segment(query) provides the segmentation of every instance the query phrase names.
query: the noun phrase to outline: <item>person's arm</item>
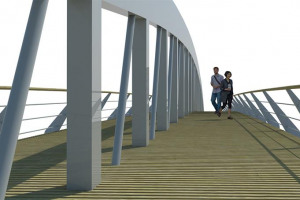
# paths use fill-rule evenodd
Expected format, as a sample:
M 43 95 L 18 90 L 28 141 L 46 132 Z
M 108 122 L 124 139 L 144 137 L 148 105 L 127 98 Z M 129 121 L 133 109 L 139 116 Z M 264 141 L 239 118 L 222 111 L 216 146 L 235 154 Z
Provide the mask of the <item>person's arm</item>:
M 220 86 L 221 91 L 225 90 L 224 89 L 224 81 L 222 79 Z
M 213 75 L 211 78 L 211 85 L 214 89 L 216 87 L 212 84 L 213 82 Z

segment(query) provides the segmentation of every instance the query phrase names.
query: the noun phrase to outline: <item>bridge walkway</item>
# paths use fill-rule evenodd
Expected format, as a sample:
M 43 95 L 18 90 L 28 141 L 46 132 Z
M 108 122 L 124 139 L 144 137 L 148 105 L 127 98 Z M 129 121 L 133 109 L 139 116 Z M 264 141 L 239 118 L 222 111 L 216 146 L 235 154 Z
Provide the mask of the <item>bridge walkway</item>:
M 157 132 L 155 140 L 150 142 L 149 147 L 131 147 L 131 118 L 126 118 L 121 166 L 111 166 L 114 126 L 115 120 L 103 122 L 102 127 L 102 183 L 90 192 L 66 191 L 66 131 L 62 131 L 19 141 L 17 148 L 9 184 L 6 199 L 132 199 L 300 199 L 300 139 L 290 134 L 254 119 L 239 113 L 233 113 L 234 120 L 227 120 L 225 112 L 221 119 L 209 112 L 200 112 L 190 114 L 176 124 L 171 124 L 170 130 Z

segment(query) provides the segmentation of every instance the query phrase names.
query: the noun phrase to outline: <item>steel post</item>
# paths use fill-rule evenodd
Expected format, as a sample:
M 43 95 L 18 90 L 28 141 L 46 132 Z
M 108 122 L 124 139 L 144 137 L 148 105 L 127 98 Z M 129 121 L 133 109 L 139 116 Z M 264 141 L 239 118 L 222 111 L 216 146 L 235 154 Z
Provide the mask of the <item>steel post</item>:
M 155 139 L 156 117 L 157 106 L 158 92 L 159 79 L 160 63 L 160 58 L 161 52 L 160 54 L 161 48 L 161 37 L 162 29 L 158 25 L 157 30 L 156 46 L 155 59 L 154 74 L 153 83 L 152 102 L 151 122 L 150 131 L 150 139 L 153 140 Z
M 300 133 L 298 129 L 294 124 L 285 114 L 278 105 L 274 101 L 265 90 L 264 92 L 263 92 L 265 96 L 270 104 L 275 113 L 285 130 L 290 133 L 294 134 L 294 135 L 299 137 L 300 135 Z
M 178 40 L 175 36 L 174 38 L 173 54 L 172 59 L 173 57 L 172 67 L 172 75 L 171 93 L 171 98 L 170 115 L 170 123 L 177 123 L 178 121 Z
M 265 107 L 258 99 L 253 93 L 250 93 L 254 100 L 258 106 L 260 110 L 264 116 L 264 117 L 268 123 L 278 128 L 280 127 L 279 123 L 277 121 L 270 113 Z
M 157 115 L 156 124 L 156 129 L 161 131 L 168 130 L 169 126 L 168 119 L 168 75 L 167 63 L 168 51 L 167 31 L 164 29 L 162 29 L 161 38 L 160 63 L 158 87 L 158 93 L 157 108 L 156 117 Z
M 180 42 L 179 55 L 179 68 L 180 72 L 179 73 L 179 84 L 178 107 L 178 114 L 179 118 L 183 118 L 185 114 L 185 72 L 185 59 L 184 61 L 185 55 L 185 48 L 183 44 L 181 43 Z
M 170 123 L 171 106 L 171 102 L 172 96 L 171 97 L 172 91 L 172 79 L 173 63 L 173 59 L 174 43 L 175 43 L 174 41 L 175 39 L 173 35 L 170 35 L 170 44 L 169 55 L 169 59 L 168 76 L 168 123 Z
M 300 114 L 300 101 L 298 97 L 294 94 L 292 90 L 288 89 L 286 90 L 294 104 Z
M 48 0 L 33 0 L 25 33 L 13 82 L 4 119 L 0 136 L 0 199 L 3 200 L 5 197 L 7 187 L 11 169 L 16 147 L 20 129 L 23 116 L 29 88 L 34 67 L 35 62 L 40 40 L 48 4 Z
M 115 132 L 114 143 L 112 161 L 112 165 L 120 165 L 121 157 L 122 145 L 124 126 L 125 117 L 126 103 L 126 99 L 128 88 L 128 84 L 130 68 L 131 55 L 132 51 L 134 33 L 135 19 L 135 15 L 128 15 L 128 20 L 126 38 L 124 54 L 123 62 L 123 66 L 121 79 L 120 92 L 118 106 L 117 114 L 117 118 Z

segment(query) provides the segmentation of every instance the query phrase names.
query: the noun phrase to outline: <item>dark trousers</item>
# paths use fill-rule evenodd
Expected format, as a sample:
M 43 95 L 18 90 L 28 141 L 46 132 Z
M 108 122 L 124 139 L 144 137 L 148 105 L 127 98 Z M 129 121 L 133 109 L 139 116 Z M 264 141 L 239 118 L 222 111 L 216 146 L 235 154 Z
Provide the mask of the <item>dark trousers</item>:
M 233 95 L 232 94 L 228 94 L 226 98 L 222 99 L 222 108 L 221 106 L 222 110 L 226 107 L 226 106 L 228 102 L 228 108 L 231 109 L 232 105 Z

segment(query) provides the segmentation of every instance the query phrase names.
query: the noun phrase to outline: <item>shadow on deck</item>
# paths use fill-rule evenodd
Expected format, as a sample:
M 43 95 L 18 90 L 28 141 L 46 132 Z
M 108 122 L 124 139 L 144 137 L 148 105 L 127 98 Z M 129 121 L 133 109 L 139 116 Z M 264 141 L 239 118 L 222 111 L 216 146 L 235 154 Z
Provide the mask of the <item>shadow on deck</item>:
M 9 184 L 6 199 L 157 199 L 300 199 L 300 139 L 290 134 L 254 119 L 238 113 L 233 114 L 235 120 L 229 120 L 225 117 L 219 118 L 211 112 L 190 114 L 176 124 L 171 124 L 170 129 L 166 131 L 157 132 L 155 140 L 150 142 L 149 147 L 135 148 L 131 147 L 131 122 L 129 117 L 126 121 L 124 136 L 121 166 L 111 166 L 114 125 L 116 121 L 109 121 L 103 122 L 102 149 L 102 183 L 92 191 L 88 192 L 66 190 L 66 131 L 58 132 L 19 141 L 16 153 Z

